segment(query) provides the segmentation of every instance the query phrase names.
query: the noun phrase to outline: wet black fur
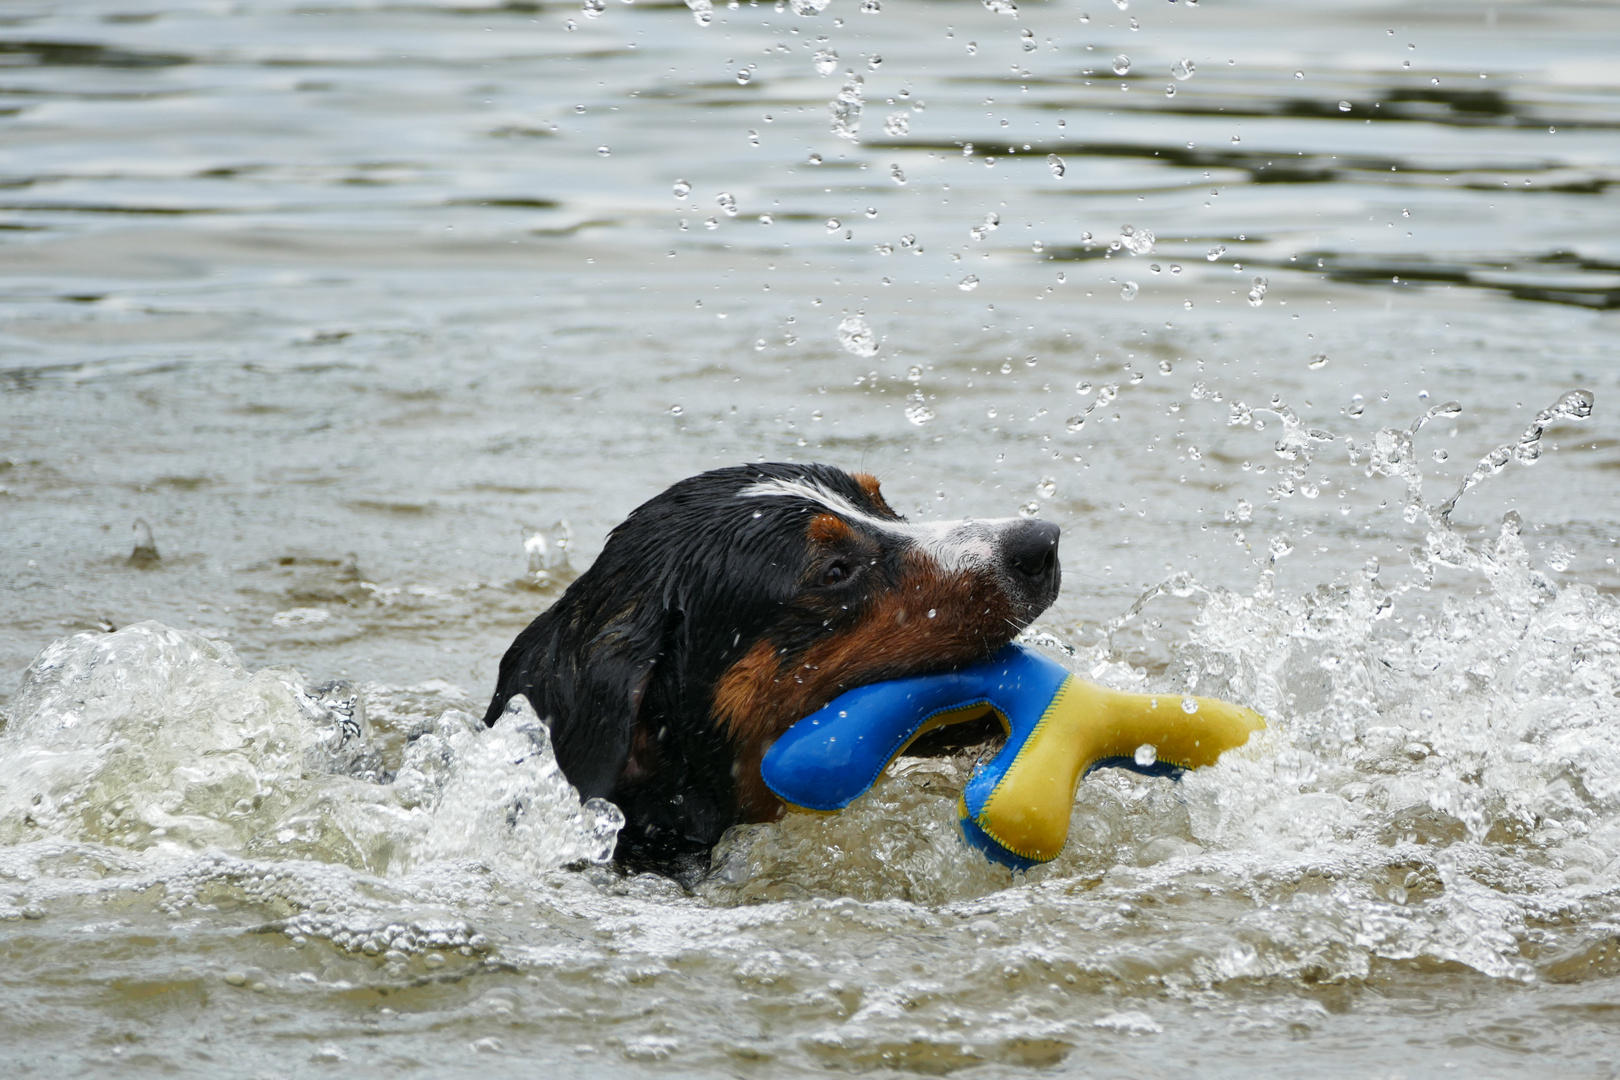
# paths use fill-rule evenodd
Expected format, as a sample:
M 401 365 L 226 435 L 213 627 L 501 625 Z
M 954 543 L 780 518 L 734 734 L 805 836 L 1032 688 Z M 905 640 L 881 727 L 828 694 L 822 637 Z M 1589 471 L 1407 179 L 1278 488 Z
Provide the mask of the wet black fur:
M 737 823 L 734 746 L 710 721 L 714 687 L 726 670 L 768 632 L 809 642 L 830 629 L 825 611 L 805 607 L 805 580 L 819 571 L 807 535 L 808 515 L 816 511 L 807 501 L 782 497 L 738 498 L 738 491 L 763 479 L 809 479 L 868 508 L 874 503 L 849 474 L 826 465 L 758 464 L 715 470 L 680 482 L 641 506 L 612 531 L 597 561 L 515 640 L 501 661 L 496 691 L 484 721 L 493 725 L 512 696 L 523 693 L 550 725 L 559 765 L 583 798 L 604 797 L 621 807 L 627 820 L 615 857 L 628 867 L 666 870 L 705 856 L 727 827 Z

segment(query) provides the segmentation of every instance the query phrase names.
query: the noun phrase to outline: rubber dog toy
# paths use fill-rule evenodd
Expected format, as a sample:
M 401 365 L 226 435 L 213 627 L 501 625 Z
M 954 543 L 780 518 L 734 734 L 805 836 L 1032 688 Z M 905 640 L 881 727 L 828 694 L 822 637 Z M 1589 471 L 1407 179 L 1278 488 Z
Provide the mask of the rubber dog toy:
M 957 805 L 964 838 L 995 860 L 1019 870 L 1056 858 L 1065 844 L 1077 784 L 1091 768 L 1115 765 L 1163 775 L 1214 763 L 1223 751 L 1243 745 L 1265 723 L 1255 711 L 1214 699 L 1116 691 L 1078 679 L 1063 666 L 1025 646 L 1011 643 L 987 661 L 952 672 L 903 678 L 854 688 L 792 726 L 764 755 L 761 772 L 768 787 L 790 807 L 821 812 L 841 810 L 875 783 L 889 763 L 920 735 L 942 726 L 994 713 L 1009 734 L 1005 746 L 972 774 Z M 1137 751 L 1151 746 L 1152 756 Z

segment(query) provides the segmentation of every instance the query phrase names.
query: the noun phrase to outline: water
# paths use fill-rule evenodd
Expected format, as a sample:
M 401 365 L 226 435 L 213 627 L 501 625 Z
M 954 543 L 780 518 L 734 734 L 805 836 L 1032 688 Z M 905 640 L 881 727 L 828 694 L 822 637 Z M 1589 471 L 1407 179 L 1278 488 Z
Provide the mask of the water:
M 1620 10 L 1603 4 L 1275 3 L 632 5 L 36 2 L 0 13 L 0 944 L 0 1058 L 14 1075 L 106 1068 L 251 1076 L 331 1070 L 781 1076 L 856 1070 L 961 1075 L 1433 1075 L 1614 1074 L 1620 883 L 1620 667 L 1615 340 Z M 684 474 L 751 458 L 828 461 L 878 472 L 891 503 L 918 518 L 1035 513 L 1064 525 L 1065 591 L 1033 636 L 1084 675 L 1125 688 L 1234 697 L 1272 718 L 1256 744 L 1179 783 L 1104 771 L 1082 784 L 1064 856 L 1021 878 L 967 854 L 955 839 L 954 802 L 969 761 L 909 760 L 846 813 L 736 832 L 695 892 L 600 865 L 617 816 L 570 793 L 532 716 L 476 729 L 503 647 L 592 557 L 627 510 Z

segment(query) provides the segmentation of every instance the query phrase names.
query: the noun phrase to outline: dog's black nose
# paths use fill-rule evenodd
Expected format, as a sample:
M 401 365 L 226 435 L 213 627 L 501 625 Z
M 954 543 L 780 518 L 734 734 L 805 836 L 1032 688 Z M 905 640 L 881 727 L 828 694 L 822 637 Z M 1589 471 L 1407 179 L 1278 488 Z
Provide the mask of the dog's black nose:
M 1026 580 L 1039 591 L 1043 585 L 1051 589 L 1059 572 L 1058 551 L 1060 528 L 1049 522 L 1031 519 L 1015 525 L 1003 537 L 1001 555 L 1004 564 L 1020 577 Z

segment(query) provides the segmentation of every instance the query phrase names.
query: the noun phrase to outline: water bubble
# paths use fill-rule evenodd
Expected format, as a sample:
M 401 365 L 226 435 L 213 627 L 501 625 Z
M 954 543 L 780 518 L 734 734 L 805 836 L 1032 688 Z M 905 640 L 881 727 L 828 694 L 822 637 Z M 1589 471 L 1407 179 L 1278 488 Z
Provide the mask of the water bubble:
M 1119 239 L 1121 246 L 1134 255 L 1140 255 L 1150 253 L 1153 249 L 1156 239 L 1153 232 L 1144 228 L 1138 229 L 1130 225 L 1125 225 L 1121 227 Z
M 1047 160 L 1047 164 L 1052 173 L 1056 177 L 1062 177 L 1066 171 L 1066 165 L 1062 158 L 1053 153 L 1048 155 Z
M 1338 108 L 1340 112 L 1349 113 L 1352 107 L 1350 102 L 1347 100 L 1342 100 L 1338 102 Z
M 1133 755 L 1133 760 L 1138 767 L 1145 768 L 1153 767 L 1157 760 L 1157 751 L 1154 745 L 1145 743 L 1137 747 Z
M 1055 478 L 1049 477 L 1043 477 L 1036 483 L 1036 492 L 1041 498 L 1046 499 L 1053 497 L 1056 491 L 1056 482 Z
M 1193 714 L 1197 712 L 1199 708 L 1199 704 L 1196 698 L 1191 696 L 1183 696 L 1181 703 L 1182 710 L 1188 714 Z
M 1255 276 L 1252 280 L 1250 289 L 1247 295 L 1248 305 L 1256 307 L 1261 306 L 1268 289 L 1268 280 L 1262 276 Z
M 832 120 L 831 126 L 833 133 L 839 137 L 853 141 L 857 139 L 863 105 L 864 79 L 859 76 L 852 76 L 846 81 L 836 97 L 829 104 Z
M 909 114 L 904 111 L 898 111 L 888 115 L 884 121 L 884 134 L 895 137 L 908 135 L 909 131 Z
M 920 389 L 912 391 L 907 397 L 904 414 L 909 422 L 917 426 L 922 426 L 935 418 L 934 412 L 926 406 L 924 393 Z
M 1321 352 L 1312 355 L 1308 363 L 1308 367 L 1313 370 L 1317 370 L 1327 365 L 1329 359 L 1327 355 Z
M 1139 290 L 1139 285 L 1133 281 L 1125 281 L 1121 287 L 1120 292 L 1121 298 L 1128 301 L 1134 299 Z
M 902 169 L 898 164 L 891 164 L 890 177 L 897 185 L 905 185 L 907 181 L 906 175 Z
M 843 319 L 837 329 L 837 335 L 841 346 L 849 353 L 863 357 L 869 357 L 877 354 L 878 346 L 876 336 L 865 320 L 858 314 L 852 314 Z
M 836 50 L 829 48 L 818 49 L 814 55 L 813 62 L 814 69 L 819 75 L 824 76 L 831 74 L 837 66 L 838 58 Z
M 678 179 L 674 182 L 673 189 L 673 193 L 676 198 L 683 199 L 689 195 L 692 189 L 690 182 L 684 179 Z
M 1130 72 L 1131 62 L 1127 55 L 1123 54 L 1119 54 L 1112 60 L 1112 69 L 1116 75 L 1123 76 Z
M 716 202 L 725 214 L 729 217 L 733 217 L 737 215 L 738 211 L 734 196 L 728 192 L 722 192 L 717 195 Z
M 1224 244 L 1211 248 L 1206 254 L 1206 259 L 1212 262 L 1217 261 L 1227 250 Z
M 1177 81 L 1184 81 L 1191 78 L 1195 74 L 1196 66 L 1192 59 L 1182 58 L 1172 65 L 1170 72 Z
M 958 287 L 963 291 L 971 291 L 977 288 L 979 284 L 979 279 L 974 275 L 970 274 L 960 281 Z

